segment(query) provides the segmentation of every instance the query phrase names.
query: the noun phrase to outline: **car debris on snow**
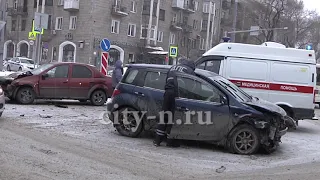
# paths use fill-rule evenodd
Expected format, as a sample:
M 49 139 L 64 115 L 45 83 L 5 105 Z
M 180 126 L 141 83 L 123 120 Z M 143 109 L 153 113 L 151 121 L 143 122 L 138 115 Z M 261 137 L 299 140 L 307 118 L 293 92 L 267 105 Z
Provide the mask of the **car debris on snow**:
M 55 104 L 56 107 L 63 108 L 67 108 L 69 107 L 65 105 Z
M 257 156 L 253 155 L 251 155 L 250 158 L 252 160 L 257 160 L 259 158 Z
M 52 118 L 54 116 L 50 115 L 43 115 L 39 114 L 40 117 L 43 118 Z
M 216 171 L 217 173 L 221 173 L 225 171 L 226 169 L 226 167 L 222 166 L 220 168 L 216 169 Z

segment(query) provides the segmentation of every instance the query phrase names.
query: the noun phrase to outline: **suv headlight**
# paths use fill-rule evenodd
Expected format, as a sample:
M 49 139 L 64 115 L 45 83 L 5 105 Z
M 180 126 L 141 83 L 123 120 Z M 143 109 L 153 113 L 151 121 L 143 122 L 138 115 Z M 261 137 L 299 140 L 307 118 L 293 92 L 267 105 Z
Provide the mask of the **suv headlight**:
M 4 93 L 3 89 L 1 87 L 0 89 L 0 95 L 3 95 Z

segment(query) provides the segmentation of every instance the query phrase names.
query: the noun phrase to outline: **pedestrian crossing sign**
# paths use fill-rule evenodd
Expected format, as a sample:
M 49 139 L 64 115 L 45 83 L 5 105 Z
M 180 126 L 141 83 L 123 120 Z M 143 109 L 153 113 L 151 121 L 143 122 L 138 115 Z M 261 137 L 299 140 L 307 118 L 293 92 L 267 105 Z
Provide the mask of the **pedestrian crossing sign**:
M 178 51 L 178 47 L 172 46 L 170 46 L 170 52 L 169 56 L 172 57 L 177 57 Z
M 33 19 L 32 24 L 32 32 L 35 34 L 43 34 L 44 33 L 44 29 L 42 28 L 35 27 L 35 24 Z
M 31 40 L 36 40 L 36 34 L 33 32 L 29 32 L 28 39 Z

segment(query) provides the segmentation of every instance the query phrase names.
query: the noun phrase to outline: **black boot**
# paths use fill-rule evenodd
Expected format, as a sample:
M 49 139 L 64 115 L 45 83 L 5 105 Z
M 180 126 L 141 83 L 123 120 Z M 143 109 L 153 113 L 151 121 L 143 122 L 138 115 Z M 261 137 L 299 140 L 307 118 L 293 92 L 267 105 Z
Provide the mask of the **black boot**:
M 175 147 L 180 147 L 180 145 L 178 141 L 173 139 L 169 139 L 168 137 L 166 146 L 168 147 L 172 147 L 177 148 Z
M 156 136 L 154 141 L 153 142 L 154 146 L 158 146 L 156 147 L 160 146 L 160 145 L 164 138 L 162 138 L 164 137 L 157 134 L 154 136 Z

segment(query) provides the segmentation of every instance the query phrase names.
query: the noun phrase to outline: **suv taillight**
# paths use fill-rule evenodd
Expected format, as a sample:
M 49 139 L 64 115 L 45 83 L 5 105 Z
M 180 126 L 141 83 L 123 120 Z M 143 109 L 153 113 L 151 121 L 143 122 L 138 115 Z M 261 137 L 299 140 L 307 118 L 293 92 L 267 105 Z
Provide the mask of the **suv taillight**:
M 120 94 L 121 93 L 120 90 L 116 89 L 114 89 L 112 96 L 112 98 Z

